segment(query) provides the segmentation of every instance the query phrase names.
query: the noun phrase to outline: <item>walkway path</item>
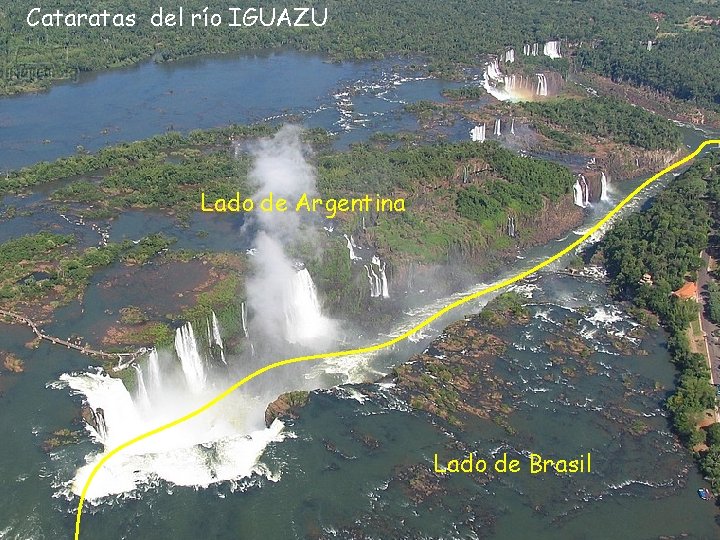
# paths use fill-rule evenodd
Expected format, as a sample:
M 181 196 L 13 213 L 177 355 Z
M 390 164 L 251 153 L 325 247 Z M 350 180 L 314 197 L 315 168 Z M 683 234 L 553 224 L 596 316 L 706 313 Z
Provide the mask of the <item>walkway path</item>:
M 147 348 L 141 348 L 134 352 L 126 353 L 111 353 L 76 344 L 59 338 L 47 335 L 38 328 L 37 324 L 28 318 L 16 313 L 0 309 L 0 317 L 8 317 L 29 326 L 38 338 L 49 341 L 54 344 L 63 345 L 87 355 L 112 359 L 117 358 L 120 362 L 124 361 L 129 362 L 148 352 Z

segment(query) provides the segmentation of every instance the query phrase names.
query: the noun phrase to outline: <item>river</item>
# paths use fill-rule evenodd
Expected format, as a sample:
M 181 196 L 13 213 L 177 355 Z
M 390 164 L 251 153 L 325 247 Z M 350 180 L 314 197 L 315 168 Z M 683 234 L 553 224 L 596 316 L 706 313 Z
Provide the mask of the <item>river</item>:
M 86 507 L 83 538 L 319 538 L 352 537 L 350 531 L 364 530 L 367 538 L 473 538 L 480 521 L 490 538 L 518 538 L 518 530 L 538 538 L 640 538 L 687 533 L 696 538 L 716 537 L 713 506 L 698 500 L 695 490 L 703 484 L 688 454 L 677 445 L 661 409 L 662 396 L 648 391 L 656 386 L 671 387 L 674 374 L 662 333 L 649 333 L 639 345 L 629 333 L 634 323 L 608 297 L 601 280 L 560 275 L 561 262 L 538 279 L 517 289 L 528 297 L 533 318 L 526 330 L 506 336 L 515 346 L 498 360 L 497 368 L 523 396 L 509 420 L 519 434 L 512 437 L 490 422 L 473 423 L 461 436 L 480 452 L 489 453 L 501 447 L 520 452 L 537 449 L 554 455 L 592 449 L 597 458 L 597 473 L 582 479 L 521 477 L 480 486 L 464 480 L 453 481 L 441 498 L 413 505 L 394 478 L 408 464 L 425 463 L 453 437 L 423 416 L 397 405 L 382 387 L 348 386 L 315 394 L 299 420 L 285 429 L 284 435 L 260 447 L 262 467 L 201 488 L 146 477 L 137 490 L 130 487 Z M 185 130 L 300 115 L 305 125 L 323 127 L 339 134 L 338 146 L 365 138 L 377 130 L 415 129 L 416 120 L 402 111 L 404 102 L 440 98 L 440 90 L 453 84 L 425 78 L 407 68 L 396 74 L 393 62 L 332 64 L 313 56 L 285 53 L 254 56 L 195 59 L 167 65 L 145 64 L 56 86 L 45 94 L 0 99 L 0 163 L 5 170 L 73 153 L 79 144 L 90 151 L 112 143 L 143 138 L 170 129 Z M 0 332 L 0 350 L 13 352 L 25 360 L 25 374 L 0 377 L 3 443 L 0 449 L 0 489 L 7 494 L 0 508 L 0 539 L 70 538 L 77 499 L 68 485 L 88 456 L 100 450 L 84 432 L 80 443 L 42 452 L 41 443 L 58 428 L 84 429 L 77 412 L 81 399 L 59 382 L 63 374 L 88 372 L 88 358 L 44 343 L 32 351 L 24 346 L 32 337 L 28 329 L 3 325 Z M 291 372 L 307 388 L 326 388 L 338 384 L 371 381 L 425 347 L 444 325 L 478 309 L 486 300 L 469 304 L 388 353 L 326 362 Z M 112 226 L 112 241 L 162 230 L 180 238 L 182 247 L 219 250 L 251 248 L 238 223 L 194 219 L 187 230 L 160 214 L 129 211 Z M 579 318 L 582 338 L 594 348 L 591 358 L 599 372 L 570 380 L 552 362 L 544 343 L 569 316 Z M 93 336 L 106 311 L 125 305 L 122 291 L 104 294 L 93 287 L 106 276 L 94 277 L 83 307 L 71 303 L 46 329 L 49 334 Z M 401 331 L 467 290 L 448 297 L 431 292 L 390 290 L 405 297 L 395 325 L 383 335 L 361 338 L 370 343 Z M 641 412 L 652 430 L 639 438 L 626 434 L 601 410 L 617 406 L 623 394 L 627 405 Z M 506 274 L 512 275 L 562 248 L 582 233 L 583 227 L 565 238 L 522 253 Z M 48 224 L 40 213 L 3 222 L 0 233 L 3 240 Z M 612 186 L 610 201 L 617 201 L 643 179 Z M 600 203 L 587 210 L 585 228 L 595 222 L 611 205 Z M 624 355 L 612 348 L 615 338 L 649 353 Z M 470 125 L 461 121 L 447 130 L 450 137 L 465 137 Z M 360 443 L 356 433 L 371 434 L 380 446 L 372 451 Z M 703 133 L 685 128 L 686 144 L 695 147 Z M 37 197 L 2 201 L 30 205 L 42 202 L 42 189 Z M 633 203 L 631 211 L 659 188 L 658 184 Z M 230 402 L 241 409 L 248 392 Z M 211 453 L 223 450 L 208 446 L 208 462 L 218 463 Z M 94 233 L 85 232 L 87 245 L 95 243 Z M 142 460 L 126 462 L 142 469 Z

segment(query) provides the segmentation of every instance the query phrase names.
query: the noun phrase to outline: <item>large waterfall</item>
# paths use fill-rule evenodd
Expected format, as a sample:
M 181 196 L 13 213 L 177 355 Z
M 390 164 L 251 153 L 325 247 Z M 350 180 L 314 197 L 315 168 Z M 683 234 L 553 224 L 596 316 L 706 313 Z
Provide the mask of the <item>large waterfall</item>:
M 186 383 L 189 389 L 193 392 L 197 393 L 203 391 L 207 380 L 205 363 L 199 352 L 192 324 L 189 322 L 176 330 L 175 341 L 175 350 L 177 355 L 180 360 Z
M 553 59 L 557 59 L 561 57 L 559 50 L 560 46 L 560 42 L 556 40 L 548 41 L 544 46 L 543 50 L 543 54 Z
M 589 205 L 589 193 L 587 181 L 583 175 L 579 175 L 573 187 L 574 197 L 574 204 L 580 207 L 585 208 Z
M 329 321 L 323 317 L 315 285 L 308 270 L 304 268 L 296 272 L 287 287 L 284 296 L 285 337 L 288 342 L 306 344 L 326 334 Z
M 602 171 L 600 180 L 601 182 L 601 191 L 600 200 L 604 202 L 609 201 L 608 190 L 608 183 L 607 178 L 604 172 L 603 173 Z
M 485 124 L 479 125 L 481 126 L 476 126 L 472 129 L 470 131 L 471 140 L 477 142 L 485 142 L 485 131 L 486 129 Z
M 494 135 L 499 137 L 500 135 L 501 137 L 501 121 L 499 118 L 495 120 L 494 129 Z

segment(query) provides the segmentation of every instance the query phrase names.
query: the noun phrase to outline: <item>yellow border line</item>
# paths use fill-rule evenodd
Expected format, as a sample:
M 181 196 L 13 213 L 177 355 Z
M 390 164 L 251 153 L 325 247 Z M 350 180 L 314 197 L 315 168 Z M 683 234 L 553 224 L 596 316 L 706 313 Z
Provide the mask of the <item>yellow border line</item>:
M 713 144 L 720 144 L 720 140 L 705 140 L 692 153 L 667 167 L 645 181 L 627 196 L 583 235 L 565 248 L 533 267 L 503 281 L 466 296 L 444 307 L 401 335 L 379 344 L 355 349 L 296 357 L 278 361 L 263 367 L 246 376 L 200 407 L 172 421 L 131 439 L 108 452 L 93 468 L 82 490 L 76 513 L 75 540 L 79 540 L 82 511 L 86 496 L 93 479 L 106 462 L 123 450 L 145 439 L 169 429 L 193 418 L 206 411 L 227 397 L 233 392 L 251 380 L 273 369 L 296 363 L 327 358 L 340 357 L 377 351 L 391 346 L 407 338 L 448 312 L 470 301 L 513 284 L 533 274 L 557 260 L 576 248 L 597 231 L 645 188 L 658 179 L 694 158 L 707 146 Z

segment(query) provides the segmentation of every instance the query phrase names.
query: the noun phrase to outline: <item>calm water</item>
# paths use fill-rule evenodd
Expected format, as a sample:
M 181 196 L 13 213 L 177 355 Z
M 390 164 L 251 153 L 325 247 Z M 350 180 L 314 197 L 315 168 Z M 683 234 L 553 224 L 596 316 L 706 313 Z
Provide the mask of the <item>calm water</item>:
M 491 422 L 475 421 L 453 436 L 396 403 L 388 391 L 372 385 L 315 394 L 299 420 L 287 430 L 295 436 L 267 447 L 263 459 L 277 481 L 257 476 L 204 489 L 182 488 L 161 482 L 88 509 L 83 522 L 83 538 L 192 538 L 263 539 L 351 537 L 351 530 L 363 530 L 368 538 L 473 538 L 474 523 L 483 523 L 482 534 L 497 538 L 642 538 L 688 533 L 694 538 L 717 538 L 713 505 L 699 501 L 694 490 L 703 484 L 686 452 L 675 443 L 661 410 L 662 393 L 651 392 L 657 382 L 669 389 L 674 374 L 660 333 L 647 335 L 639 346 L 649 355 L 617 355 L 611 341 L 624 339 L 633 324 L 607 297 L 603 285 L 589 278 L 570 278 L 551 273 L 518 290 L 526 294 L 534 317 L 526 329 L 510 329 L 503 337 L 513 344 L 494 368 L 523 399 L 511 401 L 516 410 L 508 420 L 518 433 L 511 437 Z M 415 119 L 401 113 L 403 102 L 437 97 L 446 83 L 393 76 L 387 64 L 330 64 L 311 56 L 280 54 L 267 56 L 197 60 L 168 65 L 149 64 L 55 87 L 47 94 L 0 100 L 0 166 L 7 169 L 72 153 L 79 144 L 91 150 L 113 142 L 142 138 L 172 128 L 182 130 L 256 120 L 289 113 L 306 113 L 304 122 L 340 132 L 342 144 L 367 137 L 373 130 L 415 128 Z M 81 399 L 54 387 L 60 374 L 87 369 L 88 359 L 45 343 L 33 351 L 23 345 L 33 336 L 25 329 L 0 325 L 0 350 L 15 352 L 25 361 L 26 373 L 0 376 L 2 443 L 0 447 L 0 491 L 8 495 L 0 506 L 0 539 L 71 538 L 76 498 L 68 497 L 65 486 L 87 454 L 99 450 L 84 434 L 80 443 L 45 453 L 39 447 L 52 431 L 62 428 L 84 430 L 77 416 Z M 500 478 L 483 487 L 461 477 L 447 482 L 442 493 L 416 506 L 410 503 L 397 474 L 415 463 L 430 466 L 433 452 L 442 452 L 454 436 L 486 455 L 502 447 L 509 452 L 541 451 L 556 455 L 592 450 L 598 472 L 581 478 Z M 163 231 L 179 238 L 181 246 L 197 249 L 247 249 L 238 221 L 193 219 L 188 230 L 156 212 L 127 212 L 111 225 L 112 241 Z M 308 368 L 308 384 L 320 386 L 372 377 L 422 350 L 443 325 L 480 306 L 478 302 L 434 324 L 427 336 L 386 354 Z M 82 311 L 77 303 L 62 309 L 48 333 L 92 336 L 111 319 L 102 312 L 128 304 L 123 290 L 98 290 L 97 283 L 112 276 L 113 268 L 94 278 Z M 570 379 L 550 363 L 545 339 L 558 333 L 567 317 L 579 318 L 583 337 L 596 349 L 590 359 L 598 372 Z M 433 294 L 396 290 L 414 310 L 410 316 L 399 312 L 395 332 L 447 302 Z M 50 222 L 41 212 L 0 223 L 0 241 L 34 230 Z M 639 438 L 621 431 L 619 407 L 635 409 L 652 430 Z M 512 271 L 524 269 L 578 237 L 571 233 L 566 239 L 522 253 Z M 81 232 L 86 245 L 97 243 L 97 234 L 67 221 L 62 230 Z M 380 443 L 375 451 L 362 445 L 357 434 L 369 434 Z M 587 225 L 608 210 L 600 205 L 588 212 Z M 6 204 L 42 205 L 42 195 Z M 635 184 L 628 181 L 611 196 L 616 201 Z M 686 129 L 687 144 L 696 145 L 701 133 Z M 459 123 L 454 134 L 465 137 L 467 126 Z M 589 306 L 586 316 L 576 313 L 580 306 Z M 357 392 L 374 395 L 358 401 Z

